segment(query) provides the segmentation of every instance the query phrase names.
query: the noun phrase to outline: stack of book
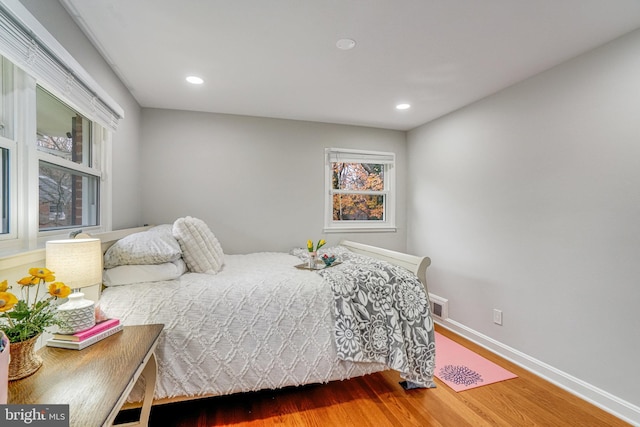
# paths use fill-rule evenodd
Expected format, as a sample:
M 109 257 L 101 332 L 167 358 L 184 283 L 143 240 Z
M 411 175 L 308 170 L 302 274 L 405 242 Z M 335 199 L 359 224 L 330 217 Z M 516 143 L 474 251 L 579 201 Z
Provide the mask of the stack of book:
M 97 324 L 91 328 L 72 334 L 53 334 L 53 337 L 47 340 L 46 345 L 52 347 L 56 347 L 80 350 L 85 348 L 122 330 L 123 326 L 118 319 L 108 319 Z

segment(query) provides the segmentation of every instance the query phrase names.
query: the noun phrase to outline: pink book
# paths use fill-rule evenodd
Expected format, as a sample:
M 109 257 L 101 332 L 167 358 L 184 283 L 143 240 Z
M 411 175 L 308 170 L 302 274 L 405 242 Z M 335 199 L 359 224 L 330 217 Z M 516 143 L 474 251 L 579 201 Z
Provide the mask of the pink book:
M 75 333 L 70 335 L 66 334 L 54 334 L 54 338 L 60 340 L 79 342 L 91 337 L 99 333 L 109 329 L 116 326 L 120 323 L 119 319 L 112 318 L 114 319 L 108 319 L 102 322 L 98 323 L 92 327 L 88 329 L 81 331 Z

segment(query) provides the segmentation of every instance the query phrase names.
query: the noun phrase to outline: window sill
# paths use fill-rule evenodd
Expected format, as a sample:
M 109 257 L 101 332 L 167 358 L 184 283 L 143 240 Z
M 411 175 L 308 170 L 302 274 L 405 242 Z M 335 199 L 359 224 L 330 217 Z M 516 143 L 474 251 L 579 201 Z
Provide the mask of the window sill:
M 397 228 L 393 226 L 382 226 L 380 227 L 324 227 L 323 230 L 324 233 L 353 233 L 364 232 L 368 233 L 385 232 L 396 232 Z

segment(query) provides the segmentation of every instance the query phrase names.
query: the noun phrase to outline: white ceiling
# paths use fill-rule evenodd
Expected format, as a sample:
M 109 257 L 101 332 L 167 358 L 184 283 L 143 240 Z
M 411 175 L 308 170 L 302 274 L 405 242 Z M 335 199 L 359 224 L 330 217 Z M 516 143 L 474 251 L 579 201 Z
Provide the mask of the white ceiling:
M 60 0 L 143 107 L 190 110 L 361 125 L 403 130 L 411 129 L 484 97 L 640 27 L 640 0 L 245 0 Z M 357 42 L 356 48 L 346 51 L 336 48 L 337 40 L 349 37 Z M 200 75 L 206 82 L 200 86 L 191 86 L 183 80 L 190 74 Z M 412 104 L 412 109 L 399 112 L 393 107 L 402 101 Z

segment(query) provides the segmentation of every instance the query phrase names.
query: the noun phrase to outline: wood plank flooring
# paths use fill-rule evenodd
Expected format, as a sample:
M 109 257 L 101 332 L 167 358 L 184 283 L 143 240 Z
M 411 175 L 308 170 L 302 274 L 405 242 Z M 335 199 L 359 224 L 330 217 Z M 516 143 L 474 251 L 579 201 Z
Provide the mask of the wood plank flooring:
M 396 372 L 387 371 L 349 380 L 323 384 L 218 397 L 156 406 L 152 408 L 150 426 L 155 427 L 263 426 L 339 426 L 343 427 L 426 426 L 456 427 L 461 426 L 564 426 L 613 427 L 630 425 L 613 416 L 480 347 L 438 326 L 438 331 L 518 375 L 518 378 L 457 393 L 436 379 L 438 388 L 404 391 L 398 383 L 401 379 Z

